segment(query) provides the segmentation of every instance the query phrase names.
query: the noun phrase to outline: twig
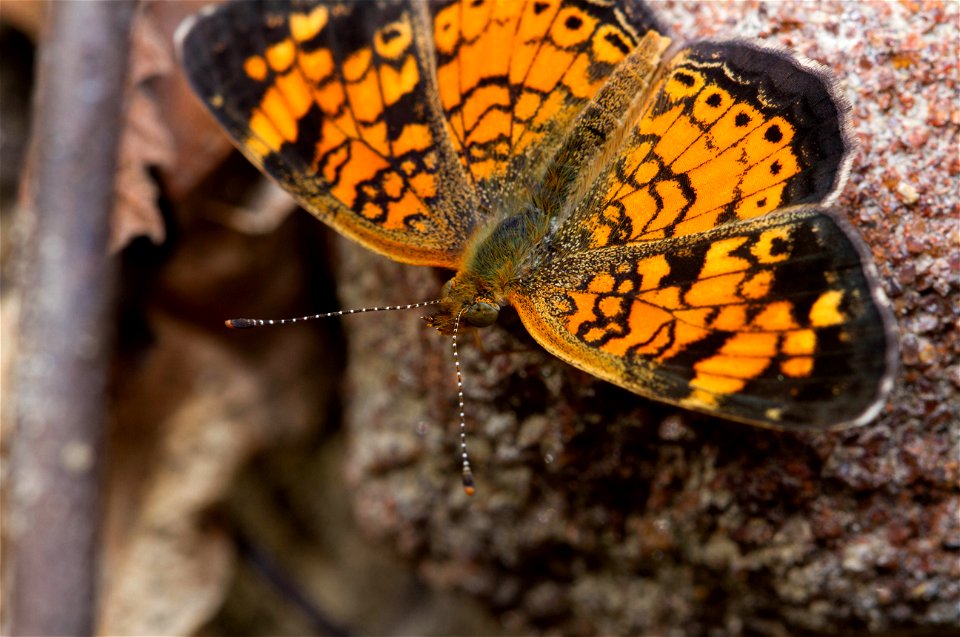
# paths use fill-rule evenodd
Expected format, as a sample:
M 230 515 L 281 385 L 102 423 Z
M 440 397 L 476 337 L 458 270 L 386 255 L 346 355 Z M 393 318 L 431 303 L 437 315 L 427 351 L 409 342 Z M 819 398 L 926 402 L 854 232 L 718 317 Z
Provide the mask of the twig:
M 116 267 L 107 257 L 109 218 L 114 199 L 114 181 L 134 0 L 110 2 L 52 2 L 42 44 L 32 141 L 33 181 L 28 185 L 36 218 L 31 238 L 23 254 L 23 305 L 15 379 L 16 387 L 15 428 L 12 446 L 13 486 L 9 527 L 14 557 L 10 597 L 10 631 L 17 635 L 85 635 L 94 633 L 100 505 L 101 457 L 106 369 L 112 337 L 110 314 Z
M 272 554 L 261 545 L 252 540 L 235 526 L 232 530 L 235 543 L 239 554 L 260 577 L 286 602 L 301 612 L 309 623 L 314 634 L 330 637 L 350 637 L 351 633 L 347 628 L 339 624 L 322 609 L 317 604 Z

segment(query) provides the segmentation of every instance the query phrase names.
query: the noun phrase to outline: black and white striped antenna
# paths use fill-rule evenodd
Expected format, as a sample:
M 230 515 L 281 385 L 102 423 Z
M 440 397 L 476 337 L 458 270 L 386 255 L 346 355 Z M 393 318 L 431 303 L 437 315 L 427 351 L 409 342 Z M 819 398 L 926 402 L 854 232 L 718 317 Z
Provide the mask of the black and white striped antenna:
M 255 319 L 245 318 L 229 319 L 225 321 L 225 325 L 232 329 L 244 329 L 260 327 L 288 325 L 320 319 L 341 317 L 347 315 L 370 312 L 406 310 L 439 304 L 440 299 L 398 306 L 381 306 L 343 310 L 300 317 L 280 319 Z
M 339 318 L 347 315 L 370 312 L 408 310 L 440 304 L 440 299 L 416 303 L 393 306 L 380 306 L 343 310 L 300 317 L 280 319 L 261 319 L 241 318 L 225 320 L 225 325 L 232 329 L 245 329 L 289 325 L 327 318 Z M 460 320 L 467 308 L 463 308 L 457 315 L 452 336 L 452 350 L 456 373 L 458 401 L 459 433 L 459 446 L 462 465 L 462 482 L 465 493 L 470 496 L 475 494 L 476 489 L 466 445 L 466 432 L 463 381 L 457 342 Z
M 469 496 L 473 496 L 476 490 L 466 445 L 466 429 L 463 386 L 461 368 L 458 352 L 457 341 L 460 320 L 467 308 L 463 308 L 457 315 L 452 336 L 452 350 L 456 373 L 458 398 L 458 406 L 460 441 L 460 447 L 462 466 L 462 482 L 465 493 Z

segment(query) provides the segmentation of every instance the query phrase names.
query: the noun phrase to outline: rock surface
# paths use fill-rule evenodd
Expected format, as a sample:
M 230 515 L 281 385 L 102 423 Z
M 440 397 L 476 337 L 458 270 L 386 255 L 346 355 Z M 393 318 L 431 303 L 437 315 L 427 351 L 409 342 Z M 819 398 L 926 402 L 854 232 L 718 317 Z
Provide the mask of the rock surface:
M 743 36 L 780 44 L 833 68 L 853 105 L 853 126 L 860 145 L 839 205 L 870 246 L 899 323 L 902 365 L 894 394 L 879 419 L 866 427 L 838 433 L 798 434 L 762 430 L 703 417 L 646 401 L 567 366 L 540 349 L 510 312 L 478 338 L 461 339 L 470 448 L 479 493 L 471 500 L 459 490 L 455 380 L 449 339 L 437 337 L 412 316 L 391 313 L 344 321 L 349 347 L 345 408 L 348 430 L 347 470 L 353 508 L 362 531 L 412 560 L 426 580 L 440 588 L 464 591 L 488 604 L 507 630 L 581 634 L 696 633 L 724 634 L 859 633 L 960 628 L 960 339 L 958 198 L 957 3 L 690 3 L 656 4 L 665 22 L 685 39 Z M 396 265 L 340 240 L 339 287 L 343 307 L 433 299 L 447 274 Z

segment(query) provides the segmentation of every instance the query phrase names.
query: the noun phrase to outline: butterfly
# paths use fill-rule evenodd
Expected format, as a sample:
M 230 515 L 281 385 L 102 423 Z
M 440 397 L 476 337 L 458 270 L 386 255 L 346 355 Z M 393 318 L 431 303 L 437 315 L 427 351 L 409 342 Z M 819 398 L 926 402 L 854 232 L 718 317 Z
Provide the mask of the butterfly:
M 400 262 L 454 270 L 428 323 L 444 334 L 494 324 L 501 309 L 511 304 L 536 342 L 569 364 L 640 395 L 722 418 L 775 428 L 813 430 L 863 424 L 876 417 L 891 389 L 896 357 L 895 325 L 869 252 L 833 205 L 849 174 L 852 143 L 847 104 L 828 69 L 790 52 L 743 40 L 672 44 L 650 7 L 638 0 L 409 0 L 356 2 L 288 0 L 226 3 L 193 16 L 177 32 L 182 65 L 197 95 L 245 155 L 316 217 L 367 248 Z

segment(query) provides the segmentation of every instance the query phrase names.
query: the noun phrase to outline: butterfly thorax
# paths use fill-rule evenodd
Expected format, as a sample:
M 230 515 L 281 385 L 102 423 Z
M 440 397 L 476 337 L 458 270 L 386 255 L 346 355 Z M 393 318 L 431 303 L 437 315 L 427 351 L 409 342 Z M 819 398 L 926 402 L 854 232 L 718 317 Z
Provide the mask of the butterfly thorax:
M 496 321 L 498 309 L 506 305 L 511 291 L 525 271 L 529 270 L 533 260 L 540 252 L 537 247 L 541 247 L 549 226 L 548 217 L 540 210 L 531 206 L 523 211 L 481 228 L 470 241 L 466 250 L 460 271 L 442 288 L 440 309 L 428 319 L 428 324 L 444 334 L 452 334 L 458 315 L 470 326 L 485 327 Z

